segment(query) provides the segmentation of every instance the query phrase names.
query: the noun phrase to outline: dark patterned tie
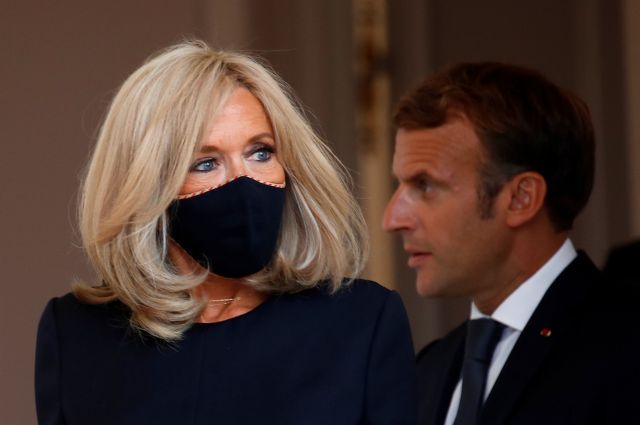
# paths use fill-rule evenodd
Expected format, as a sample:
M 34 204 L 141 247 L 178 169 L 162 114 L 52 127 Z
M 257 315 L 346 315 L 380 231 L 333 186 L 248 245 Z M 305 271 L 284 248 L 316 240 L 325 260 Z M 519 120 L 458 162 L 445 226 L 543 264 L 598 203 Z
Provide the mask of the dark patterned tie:
M 483 402 L 486 383 L 487 374 L 494 350 L 501 336 L 504 325 L 492 319 L 484 318 L 471 320 L 468 322 L 463 365 L 462 370 L 462 389 L 460 402 L 454 425 L 476 425 Z

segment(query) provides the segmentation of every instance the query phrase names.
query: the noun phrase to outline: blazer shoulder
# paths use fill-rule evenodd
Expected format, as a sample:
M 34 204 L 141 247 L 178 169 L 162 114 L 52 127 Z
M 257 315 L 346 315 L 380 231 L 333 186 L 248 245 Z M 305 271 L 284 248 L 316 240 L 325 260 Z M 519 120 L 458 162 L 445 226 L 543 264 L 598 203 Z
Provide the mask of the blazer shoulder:
M 332 292 L 328 283 L 324 283 L 312 289 L 295 294 L 293 296 L 313 302 L 322 303 L 335 306 L 343 306 L 347 307 L 355 312 L 359 308 L 367 309 L 373 307 L 381 308 L 389 299 L 399 299 L 399 295 L 396 291 L 388 289 L 376 282 L 364 279 L 355 279 L 345 282 L 337 291 Z
M 404 304 L 398 292 L 387 288 L 373 281 L 362 279 L 356 279 L 347 286 L 343 288 L 336 293 L 336 298 L 351 305 L 355 311 L 375 310 L 379 315 L 381 311 L 392 311 L 397 312 L 402 315 L 406 315 Z
M 101 304 L 88 304 L 81 301 L 72 293 L 68 293 L 60 297 L 55 297 L 50 300 L 45 308 L 40 320 L 41 324 L 54 321 L 60 336 L 70 333 L 86 334 L 88 336 L 108 330 L 128 330 L 129 324 L 130 311 L 121 303 L 117 301 Z
M 94 304 L 86 303 L 77 298 L 71 291 L 59 297 L 52 298 L 49 303 L 51 303 L 56 310 L 56 313 L 74 315 L 109 315 L 128 314 L 128 309 L 121 302 L 116 301 L 100 304 Z
M 395 293 L 396 291 L 389 289 L 374 281 L 363 279 L 355 279 L 339 290 L 337 294 L 344 293 L 357 297 L 362 297 L 364 296 L 370 299 L 379 299 L 383 300 Z
M 395 326 L 408 328 L 408 321 L 404 305 L 398 293 L 372 281 L 361 279 L 355 279 L 332 293 L 328 285 L 320 286 L 301 292 L 278 297 L 279 311 L 298 321 L 310 321 L 314 323 L 322 322 L 326 328 L 340 333 L 357 332 L 370 332 L 374 334 L 379 331 L 381 326 L 391 323 Z

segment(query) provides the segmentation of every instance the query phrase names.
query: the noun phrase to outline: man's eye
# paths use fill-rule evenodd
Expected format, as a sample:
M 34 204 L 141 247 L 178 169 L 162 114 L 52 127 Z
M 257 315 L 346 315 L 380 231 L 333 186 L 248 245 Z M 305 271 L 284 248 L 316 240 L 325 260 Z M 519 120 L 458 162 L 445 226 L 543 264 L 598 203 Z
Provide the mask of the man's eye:
M 207 158 L 207 159 L 200 160 L 198 161 L 192 166 L 191 171 L 202 172 L 208 172 L 212 170 L 216 167 L 215 160 L 211 158 Z
M 417 182 L 418 189 L 419 188 L 422 192 L 427 193 L 432 192 L 434 188 L 432 183 L 428 180 L 421 180 Z

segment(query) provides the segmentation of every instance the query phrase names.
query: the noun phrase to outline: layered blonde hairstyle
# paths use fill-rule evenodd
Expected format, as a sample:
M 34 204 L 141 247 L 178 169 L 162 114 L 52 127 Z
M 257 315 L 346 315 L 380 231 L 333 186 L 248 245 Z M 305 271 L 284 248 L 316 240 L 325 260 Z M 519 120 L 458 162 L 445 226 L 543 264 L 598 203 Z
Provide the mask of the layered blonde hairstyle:
M 168 207 L 177 197 L 201 143 L 206 125 L 215 117 L 235 88 L 245 87 L 262 103 L 273 127 L 279 159 L 287 175 L 286 199 L 277 251 L 269 268 L 245 279 L 247 284 L 261 291 L 294 292 L 328 282 L 330 290 L 336 290 L 362 271 L 367 249 L 365 225 L 359 208 L 350 191 L 350 180 L 342 165 L 314 132 L 285 84 L 265 66 L 246 54 L 212 50 L 202 41 L 191 41 L 172 46 L 149 60 L 126 80 L 113 100 L 103 124 L 83 182 L 79 211 L 79 223 L 83 246 L 99 278 L 97 286 L 74 285 L 75 296 L 88 303 L 106 303 L 117 299 L 131 309 L 131 326 L 167 341 L 179 339 L 200 313 L 205 304 L 192 291 L 207 277 L 200 273 L 180 274 L 169 258 Z

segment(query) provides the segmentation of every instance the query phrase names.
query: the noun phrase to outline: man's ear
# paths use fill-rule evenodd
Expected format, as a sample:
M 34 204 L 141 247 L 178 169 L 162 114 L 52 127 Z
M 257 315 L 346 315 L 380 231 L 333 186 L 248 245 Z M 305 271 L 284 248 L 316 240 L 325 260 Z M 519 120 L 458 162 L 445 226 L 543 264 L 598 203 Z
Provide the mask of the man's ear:
M 517 175 L 505 184 L 504 189 L 510 198 L 508 207 L 506 211 L 506 222 L 509 227 L 518 227 L 528 222 L 538 215 L 544 205 L 545 198 L 547 189 L 545 179 L 539 173 L 533 172 L 525 172 Z

